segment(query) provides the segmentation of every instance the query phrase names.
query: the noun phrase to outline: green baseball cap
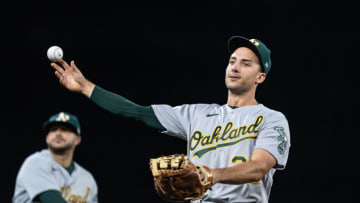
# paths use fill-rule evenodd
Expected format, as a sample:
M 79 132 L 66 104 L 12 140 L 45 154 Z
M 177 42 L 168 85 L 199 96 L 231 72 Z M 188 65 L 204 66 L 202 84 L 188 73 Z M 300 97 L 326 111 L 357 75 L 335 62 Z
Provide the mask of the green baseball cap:
M 237 48 L 242 47 L 246 47 L 250 49 L 256 54 L 260 61 L 262 68 L 266 75 L 267 75 L 270 70 L 271 66 L 271 60 L 270 56 L 271 52 L 269 48 L 267 48 L 265 44 L 259 40 L 257 39 L 248 39 L 242 36 L 233 36 L 229 38 L 228 43 L 228 48 L 231 55 Z
M 60 112 L 56 114 L 51 116 L 48 120 L 44 122 L 43 127 L 43 128 L 47 133 L 51 127 L 56 124 L 64 124 L 68 126 L 73 129 L 75 133 L 79 136 L 80 136 L 80 124 L 78 119 L 75 115 L 65 112 Z

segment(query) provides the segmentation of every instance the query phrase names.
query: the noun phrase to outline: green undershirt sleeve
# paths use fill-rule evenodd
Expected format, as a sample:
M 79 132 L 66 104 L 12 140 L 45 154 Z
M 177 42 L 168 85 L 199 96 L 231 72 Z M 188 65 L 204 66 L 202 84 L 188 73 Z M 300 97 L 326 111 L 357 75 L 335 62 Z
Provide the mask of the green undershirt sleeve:
M 41 203 L 67 203 L 64 199 L 59 191 L 53 190 L 49 190 L 44 192 L 39 195 L 38 196 L 36 199 L 40 200 Z
M 136 104 L 121 96 L 106 90 L 96 85 L 90 98 L 95 104 L 99 106 L 105 110 L 114 114 L 122 117 L 135 119 L 135 120 L 144 122 L 147 125 L 161 131 L 165 131 L 166 130 L 161 124 L 157 118 L 151 106 L 143 106 Z

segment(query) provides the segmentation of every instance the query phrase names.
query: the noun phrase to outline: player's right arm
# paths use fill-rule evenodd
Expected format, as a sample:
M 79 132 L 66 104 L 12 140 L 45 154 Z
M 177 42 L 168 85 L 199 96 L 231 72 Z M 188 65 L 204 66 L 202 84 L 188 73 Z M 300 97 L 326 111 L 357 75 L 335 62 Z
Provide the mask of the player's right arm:
M 29 199 L 33 202 L 34 201 L 39 201 L 42 203 L 66 203 L 59 190 L 59 186 L 53 175 L 52 168 L 51 164 L 49 160 L 36 154 L 33 154 L 26 159 L 21 167 L 16 180 L 16 187 L 13 199 L 14 203 L 18 203 L 23 202 L 24 199 Z
M 101 88 L 85 78 L 81 72 L 72 60 L 69 66 L 64 60 L 60 59 L 59 62 L 61 66 L 55 63 L 51 63 L 51 65 L 55 70 L 55 74 L 59 81 L 61 85 L 73 92 L 81 93 L 89 98 L 96 104 L 102 108 L 110 112 L 123 117 L 130 118 L 141 121 L 151 127 L 164 131 L 165 129 L 158 120 L 151 106 L 144 106 L 138 105 L 119 95 L 106 90 Z

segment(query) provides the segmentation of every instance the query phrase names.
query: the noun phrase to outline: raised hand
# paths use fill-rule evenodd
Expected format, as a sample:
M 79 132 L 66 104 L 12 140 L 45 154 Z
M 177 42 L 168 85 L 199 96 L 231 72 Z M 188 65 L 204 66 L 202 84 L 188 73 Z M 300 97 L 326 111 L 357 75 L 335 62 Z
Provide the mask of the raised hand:
M 90 97 L 93 89 L 94 89 L 95 85 L 86 79 L 79 69 L 78 69 L 73 60 L 71 61 L 70 66 L 67 62 L 62 59 L 59 59 L 58 62 L 61 66 L 60 66 L 56 63 L 51 63 L 51 65 L 55 70 L 55 74 L 57 78 L 58 78 L 61 85 L 62 85 L 69 90 L 73 92 L 81 93 L 88 97 Z

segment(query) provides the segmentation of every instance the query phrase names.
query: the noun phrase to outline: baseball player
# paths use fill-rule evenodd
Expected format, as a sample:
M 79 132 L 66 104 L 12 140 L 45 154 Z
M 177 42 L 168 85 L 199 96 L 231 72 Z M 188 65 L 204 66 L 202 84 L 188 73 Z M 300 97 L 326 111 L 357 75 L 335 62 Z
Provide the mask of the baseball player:
M 30 203 L 34 202 L 49 203 L 97 203 L 98 188 L 95 180 L 91 173 L 82 167 L 73 160 L 74 152 L 77 145 L 81 142 L 80 130 L 80 126 L 77 116 L 64 112 L 60 112 L 50 117 L 43 125 L 43 127 L 47 134 L 46 141 L 48 148 L 34 153 L 27 157 L 23 163 L 18 173 L 16 180 L 15 190 L 13 198 L 13 203 Z
M 84 94 L 100 107 L 117 115 L 136 119 L 167 134 L 181 138 L 187 141 L 187 156 L 193 163 L 208 166 L 211 170 L 214 184 L 212 190 L 208 190 L 204 198 L 193 202 L 251 202 L 264 203 L 268 202 L 275 171 L 284 169 L 287 162 L 290 145 L 290 134 L 287 119 L 281 112 L 273 110 L 258 102 L 255 98 L 256 89 L 266 78 L 271 67 L 270 51 L 263 42 L 257 39 L 250 39 L 240 36 L 233 36 L 228 41 L 228 47 L 230 55 L 225 74 L 225 83 L 228 90 L 228 99 L 225 105 L 211 104 L 187 104 L 173 107 L 168 105 L 161 105 L 141 106 L 134 103 L 121 96 L 105 90 L 85 78 L 72 60 L 70 66 L 63 60 L 59 60 L 60 66 L 54 62 L 50 65 L 55 69 L 55 73 L 61 84 L 71 91 Z

